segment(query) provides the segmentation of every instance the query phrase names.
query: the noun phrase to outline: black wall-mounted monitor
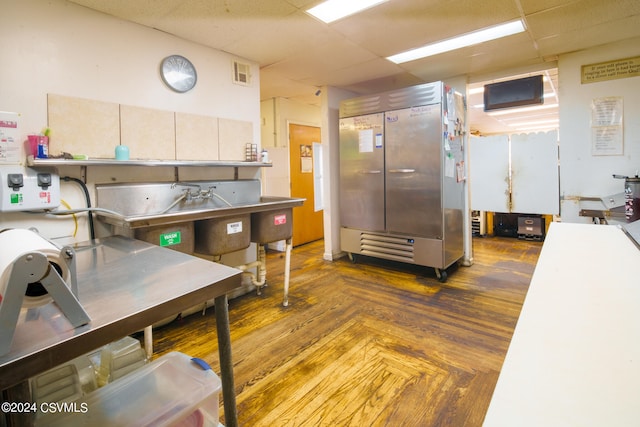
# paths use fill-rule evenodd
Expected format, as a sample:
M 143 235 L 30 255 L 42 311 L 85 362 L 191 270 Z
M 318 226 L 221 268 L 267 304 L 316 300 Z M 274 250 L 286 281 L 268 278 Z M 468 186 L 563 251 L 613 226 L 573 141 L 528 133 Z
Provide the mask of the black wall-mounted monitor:
M 489 84 L 484 86 L 484 111 L 489 111 L 507 108 L 539 104 L 543 104 L 544 100 L 543 79 L 541 75 Z

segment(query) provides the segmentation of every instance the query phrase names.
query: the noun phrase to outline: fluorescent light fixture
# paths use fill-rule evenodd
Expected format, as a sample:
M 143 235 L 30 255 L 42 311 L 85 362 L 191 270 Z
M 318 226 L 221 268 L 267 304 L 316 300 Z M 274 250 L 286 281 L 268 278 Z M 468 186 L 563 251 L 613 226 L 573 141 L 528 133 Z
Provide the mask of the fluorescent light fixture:
M 450 39 L 445 40 L 387 57 L 388 60 L 397 64 L 407 62 L 426 57 L 482 43 L 522 32 L 526 29 L 521 19 L 503 24 L 486 28 L 469 33 Z
M 532 131 L 538 131 L 556 129 L 559 127 L 559 123 L 554 125 L 551 124 L 547 126 L 538 126 L 520 127 L 515 129 L 515 131 L 519 132 Z
M 328 0 L 306 11 L 308 13 L 326 23 L 330 23 L 337 20 L 375 6 L 389 0 Z
M 559 123 L 559 119 L 555 118 L 557 119 L 542 120 L 514 123 L 509 123 L 506 125 L 513 127 L 529 127 L 531 126 L 535 127 L 554 126 L 558 124 Z
M 560 104 L 555 103 L 553 104 L 546 104 L 528 107 L 512 108 L 496 111 L 491 111 L 486 113 L 487 115 L 492 116 L 498 116 L 511 114 L 542 110 L 544 109 L 557 108 Z

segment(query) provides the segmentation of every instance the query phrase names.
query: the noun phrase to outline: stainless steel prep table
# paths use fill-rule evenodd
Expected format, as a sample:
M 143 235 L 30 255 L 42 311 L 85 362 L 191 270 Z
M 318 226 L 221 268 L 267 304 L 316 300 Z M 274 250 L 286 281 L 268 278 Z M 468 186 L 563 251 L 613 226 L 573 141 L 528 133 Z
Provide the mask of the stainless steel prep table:
M 241 285 L 241 271 L 236 269 L 119 235 L 74 245 L 80 302 L 90 317 L 91 323 L 74 329 L 55 304 L 50 303 L 38 308 L 22 308 L 10 352 L 0 358 L 0 391 L 16 387 L 35 375 L 120 338 L 204 301 L 215 299 L 216 319 L 226 426 L 236 426 L 237 422 L 226 293 Z

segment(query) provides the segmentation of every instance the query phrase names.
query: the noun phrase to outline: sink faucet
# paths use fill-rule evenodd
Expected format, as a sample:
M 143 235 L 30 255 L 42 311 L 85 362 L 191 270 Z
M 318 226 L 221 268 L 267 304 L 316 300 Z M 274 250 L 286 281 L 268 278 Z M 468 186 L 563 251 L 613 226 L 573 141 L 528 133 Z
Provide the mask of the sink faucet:
M 197 188 L 197 190 L 191 190 L 187 188 L 184 189 L 184 194 L 183 196 L 186 201 L 212 199 L 216 198 L 220 200 L 225 204 L 230 207 L 234 206 L 221 196 L 214 191 L 216 187 L 210 186 L 207 190 L 203 190 L 200 185 L 186 182 L 174 182 L 171 186 L 172 189 L 178 186 L 191 187 Z
M 197 190 L 193 191 L 187 188 L 184 189 L 184 194 L 187 201 L 202 198 L 202 194 L 203 192 L 200 185 L 192 183 L 184 182 L 175 182 L 170 185 L 173 190 L 176 186 L 191 187 L 197 188 Z
M 193 187 L 198 188 L 198 191 L 200 191 L 201 187 L 199 184 L 190 183 L 186 182 L 174 182 L 171 184 L 171 188 L 173 189 L 177 186 Z

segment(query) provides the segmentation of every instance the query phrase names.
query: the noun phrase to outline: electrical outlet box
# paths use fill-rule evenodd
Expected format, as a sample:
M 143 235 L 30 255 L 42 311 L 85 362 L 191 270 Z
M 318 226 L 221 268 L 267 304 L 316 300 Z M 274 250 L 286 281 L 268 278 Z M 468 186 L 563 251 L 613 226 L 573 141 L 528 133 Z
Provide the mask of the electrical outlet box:
M 60 179 L 56 169 L 52 168 L 39 168 L 35 169 L 31 168 L 10 165 L 6 166 L 2 165 L 0 168 L 0 211 L 4 212 L 37 210 L 52 209 L 57 208 L 60 204 Z

